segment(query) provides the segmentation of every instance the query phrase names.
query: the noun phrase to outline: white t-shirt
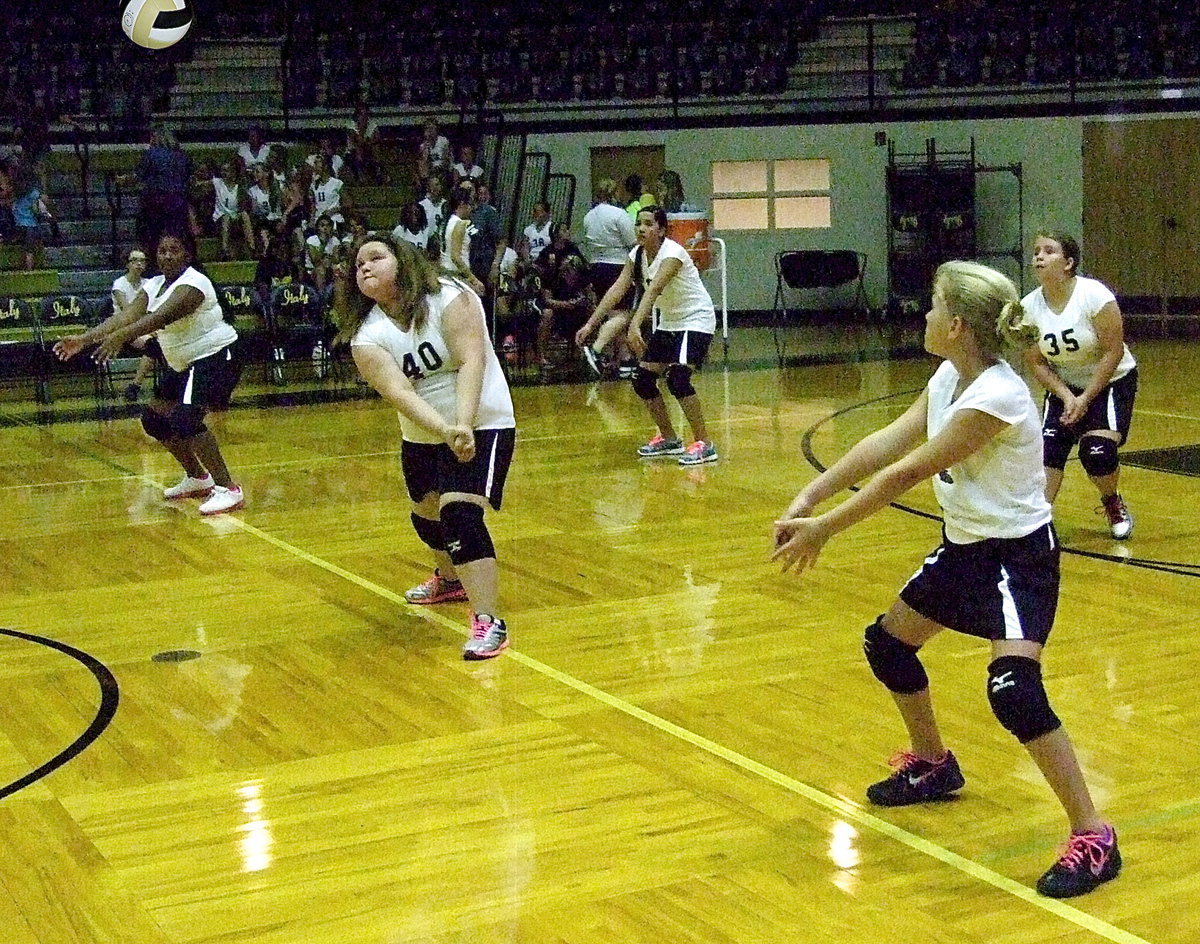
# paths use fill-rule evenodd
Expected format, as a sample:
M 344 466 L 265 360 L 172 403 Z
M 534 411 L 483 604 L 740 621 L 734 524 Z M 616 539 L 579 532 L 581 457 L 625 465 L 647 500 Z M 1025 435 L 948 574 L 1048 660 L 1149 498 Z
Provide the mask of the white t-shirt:
M 473 182 L 482 178 L 484 173 L 483 168 L 474 163 L 469 169 L 462 162 L 458 162 L 453 165 L 453 171 L 457 180 L 466 179 Z
M 340 178 L 340 172 L 344 165 L 343 159 L 340 155 L 334 154 L 327 157 L 328 165 L 331 176 L 335 178 Z M 308 166 L 314 167 L 318 156 L 317 154 L 311 154 L 306 157 L 305 161 Z
M 461 363 L 455 360 L 443 335 L 442 322 L 445 307 L 464 293 L 477 300 L 473 292 L 452 280 L 442 278 L 438 294 L 427 296 L 428 315 L 420 332 L 404 331 L 376 305 L 372 309 L 352 340 L 352 346 L 377 345 L 387 351 L 412 383 L 419 396 L 437 411 L 446 422 L 453 423 L 457 415 L 457 378 Z M 479 405 L 476 414 L 475 429 L 499 429 L 515 427 L 512 399 L 499 362 L 491 345 L 484 345 L 485 364 Z M 439 443 L 443 440 L 402 413 L 398 413 L 403 439 L 420 443 Z M 482 306 L 477 303 L 474 307 L 484 330 Z
M 314 269 L 314 265 L 309 249 L 317 249 L 323 257 L 329 258 L 337 256 L 344 243 L 335 236 L 331 236 L 323 246 L 319 234 L 313 234 L 305 240 L 306 247 L 305 256 L 305 269 L 311 273 Z
M 463 272 L 457 260 L 451 255 L 452 241 L 455 231 L 462 230 L 462 236 L 461 251 L 458 258 L 469 262 L 471 240 L 476 231 L 469 218 L 464 218 L 452 213 L 446 223 L 441 250 L 440 265 L 446 270 L 464 275 L 469 274 L 469 269 Z
M 714 334 L 716 326 L 715 311 L 712 299 L 702 281 L 699 272 L 687 251 L 676 241 L 666 237 L 653 261 L 648 264 L 643 257 L 643 292 L 651 283 L 666 259 L 678 259 L 682 265 L 675 276 L 669 280 L 654 304 L 655 328 L 666 331 L 695 331 Z M 636 279 L 636 258 L 638 251 L 637 246 L 628 253 L 628 258 L 634 261 Z
M 414 233 L 409 230 L 402 224 L 399 224 L 390 232 L 394 239 L 407 242 L 422 250 L 427 249 L 430 233 L 429 229 L 424 229 L 418 232 Z
M 247 170 L 251 169 L 256 165 L 264 164 L 268 161 L 271 151 L 271 147 L 268 143 L 261 144 L 256 153 L 252 150 L 248 142 L 239 145 L 237 153 L 242 159 Z
M 314 202 L 313 217 L 314 221 L 327 212 L 335 222 L 340 224 L 344 220 L 339 211 L 340 205 L 340 194 L 343 186 L 342 181 L 335 177 L 331 177 L 320 183 L 314 179 L 309 187 Z
M 164 288 L 165 277 L 161 274 L 148 279 L 142 285 L 149 299 L 148 312 L 153 313 L 167 300 L 177 286 L 190 286 L 202 292 L 203 298 L 198 308 L 190 314 L 157 330 L 157 336 L 166 361 L 173 371 L 181 372 L 197 360 L 217 353 L 238 339 L 237 331 L 225 321 L 212 283 L 204 274 L 189 266 L 174 282 Z
M 1045 486 L 1040 415 L 1026 384 L 1005 360 L 989 367 L 954 398 L 959 375 L 952 363 L 945 360 L 928 383 L 927 435 L 931 439 L 947 426 L 955 412 L 972 409 L 993 416 L 1009 425 L 970 457 L 933 477 L 932 482 L 938 502 L 943 509 L 946 538 L 953 543 L 966 544 L 990 538 L 1020 538 L 1051 521 L 1051 508 L 1044 495 Z
M 419 144 L 419 153 L 428 160 L 431 170 L 435 171 L 441 168 L 450 167 L 450 145 L 448 139 L 444 136 L 438 135 L 432 145 L 423 139 Z
M 545 249 L 551 244 L 551 229 L 554 221 L 548 220 L 543 227 L 539 227 L 533 222 L 524 229 L 523 234 L 529 241 L 531 259 L 537 260 Z
M 119 295 L 122 301 L 120 307 L 123 308 L 128 306 L 145 285 L 145 279 L 142 280 L 135 286 L 130 282 L 127 273 L 117 278 L 112 285 L 112 291 L 114 295 Z
M 256 183 L 248 188 L 247 194 L 251 203 L 251 214 L 256 217 L 260 217 L 269 220 L 279 220 L 282 215 L 277 201 L 273 201 L 270 190 L 265 190 Z
M 590 263 L 601 263 L 622 266 L 628 257 L 629 250 L 636 242 L 633 222 L 623 208 L 607 203 L 601 203 L 590 209 L 583 219 L 583 242 L 581 248 Z
M 1056 313 L 1047 304 L 1040 287 L 1023 298 L 1022 305 L 1029 318 L 1035 321 L 1042 335 L 1038 344 L 1045 359 L 1066 384 L 1080 391 L 1089 385 L 1095 367 L 1103 355 L 1092 321 L 1105 304 L 1116 300 L 1112 292 L 1099 280 L 1078 276 L 1071 295 L 1062 312 Z M 1136 367 L 1136 362 L 1126 344 L 1122 357 L 1113 374 L 1112 381 L 1119 380 Z
M 238 216 L 240 208 L 238 184 L 228 185 L 221 177 L 215 177 L 211 180 L 214 190 L 214 209 L 212 218 L 214 222 L 224 217 L 234 218 Z

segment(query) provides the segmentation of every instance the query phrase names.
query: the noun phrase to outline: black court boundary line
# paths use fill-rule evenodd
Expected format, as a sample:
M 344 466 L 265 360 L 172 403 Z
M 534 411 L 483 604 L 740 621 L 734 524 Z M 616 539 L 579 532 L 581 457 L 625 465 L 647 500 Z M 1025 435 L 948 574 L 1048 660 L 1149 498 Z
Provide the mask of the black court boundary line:
M 95 678 L 100 689 L 101 698 L 95 717 L 85 730 L 69 745 L 54 757 L 31 772 L 0 788 L 0 800 L 5 798 L 44 778 L 79 755 L 98 739 L 114 718 L 119 704 L 119 686 L 113 673 L 101 662 L 89 654 L 59 641 L 7 628 L 0 627 L 0 634 L 41 645 L 65 654 L 87 668 Z
M 1105 561 L 1183 576 L 1200 577 L 1200 563 L 1176 562 L 1115 555 L 1083 550 L 1061 545 L 1062 552 L 1089 559 Z M 923 388 L 915 388 L 884 395 L 850 405 L 821 418 L 803 433 L 801 443 L 803 455 L 810 465 L 819 472 L 825 472 L 827 467 L 816 457 L 812 447 L 812 440 L 819 428 L 838 417 L 868 406 L 896 398 L 918 395 Z M 890 506 L 915 516 L 939 522 L 943 521 L 943 517 L 897 502 L 891 502 Z M 851 491 L 858 491 L 857 486 L 852 486 Z

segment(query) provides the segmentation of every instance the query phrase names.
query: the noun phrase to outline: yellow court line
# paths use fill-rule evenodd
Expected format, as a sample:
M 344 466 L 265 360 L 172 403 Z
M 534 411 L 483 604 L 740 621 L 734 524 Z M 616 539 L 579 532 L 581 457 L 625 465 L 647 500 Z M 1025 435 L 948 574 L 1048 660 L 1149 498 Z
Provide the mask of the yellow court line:
M 506 653 L 507 657 L 588 697 L 778 786 L 846 819 L 950 866 L 967 875 L 1116 944 L 1150 944 L 1146 940 L 1061 901 L 1043 897 L 1031 888 L 878 817 L 868 812 L 856 803 L 826 793 L 559 670 L 510 648 Z M 293 545 L 231 515 L 240 529 L 306 562 L 323 569 L 389 601 L 405 607 L 420 617 L 461 634 L 461 625 L 425 607 L 413 607 L 401 595 Z

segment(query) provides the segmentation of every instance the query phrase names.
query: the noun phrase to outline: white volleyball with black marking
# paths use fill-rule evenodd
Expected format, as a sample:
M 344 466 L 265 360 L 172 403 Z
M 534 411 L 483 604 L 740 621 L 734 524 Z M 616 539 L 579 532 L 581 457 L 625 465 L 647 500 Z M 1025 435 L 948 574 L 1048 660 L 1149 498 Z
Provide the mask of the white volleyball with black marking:
M 180 41 L 187 33 L 193 21 L 192 3 L 187 0 L 128 0 L 122 7 L 121 25 L 124 32 L 135 44 L 150 49 L 159 49 L 168 47 Z

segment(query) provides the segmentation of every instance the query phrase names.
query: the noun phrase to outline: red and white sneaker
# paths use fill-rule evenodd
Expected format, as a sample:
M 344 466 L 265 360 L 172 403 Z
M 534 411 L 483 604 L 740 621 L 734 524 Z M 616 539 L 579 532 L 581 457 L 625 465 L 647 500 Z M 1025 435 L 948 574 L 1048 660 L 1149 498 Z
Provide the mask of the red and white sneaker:
M 200 515 L 207 516 L 221 514 L 244 507 L 245 499 L 242 489 L 236 485 L 225 487 L 214 485 L 209 498 L 199 506 Z
M 193 477 L 185 474 L 179 483 L 163 490 L 163 497 L 168 500 L 172 500 L 209 495 L 213 490 L 216 484 L 209 473 L 199 477 Z
M 1110 527 L 1110 532 L 1113 538 L 1119 540 L 1127 539 L 1131 535 L 1134 523 L 1133 518 L 1124 500 L 1118 492 L 1102 498 L 1102 508 Z
M 427 580 L 421 584 L 406 591 L 403 595 L 408 603 L 418 605 L 435 604 L 447 602 L 464 602 L 468 600 L 467 592 L 459 580 L 445 578 L 435 569 L 434 574 Z

